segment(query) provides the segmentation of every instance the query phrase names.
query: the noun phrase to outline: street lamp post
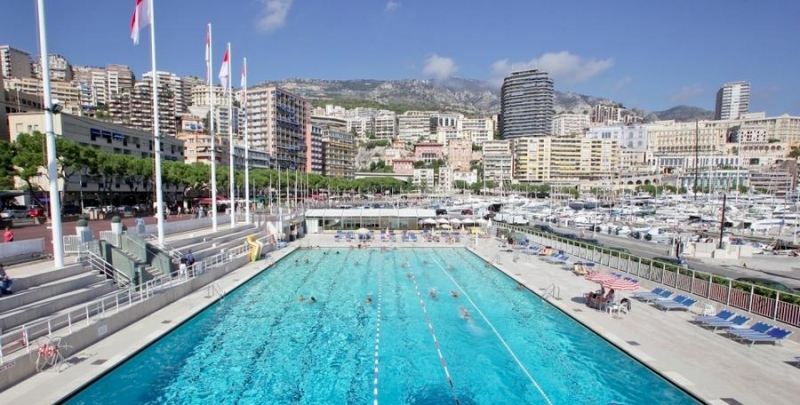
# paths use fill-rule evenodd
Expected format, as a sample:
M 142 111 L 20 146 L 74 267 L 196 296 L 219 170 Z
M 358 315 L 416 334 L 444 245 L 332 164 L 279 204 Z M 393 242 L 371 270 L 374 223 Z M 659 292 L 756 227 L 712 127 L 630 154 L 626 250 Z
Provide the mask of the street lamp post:
M 41 57 L 43 96 L 43 101 L 45 108 L 45 121 L 47 164 L 47 169 L 49 180 L 49 204 L 51 215 L 51 227 L 53 242 L 53 253 L 56 269 L 64 268 L 64 254 L 60 202 L 58 185 L 56 140 L 54 130 L 54 114 L 61 112 L 61 107 L 53 102 L 51 91 L 49 61 L 46 34 L 45 21 L 44 0 L 38 0 L 37 7 L 38 20 L 39 42 Z

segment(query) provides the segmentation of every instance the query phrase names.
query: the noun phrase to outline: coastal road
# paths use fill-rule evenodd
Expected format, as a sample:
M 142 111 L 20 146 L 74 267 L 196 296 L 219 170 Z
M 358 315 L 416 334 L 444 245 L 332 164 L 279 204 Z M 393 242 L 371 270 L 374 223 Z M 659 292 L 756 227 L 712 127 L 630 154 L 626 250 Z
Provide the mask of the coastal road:
M 742 277 L 756 277 L 770 279 L 784 284 L 793 288 L 800 288 L 800 270 L 792 270 L 785 272 L 775 272 L 769 270 L 769 260 L 784 260 L 781 267 L 785 267 L 785 260 L 795 260 L 800 268 L 800 259 L 787 257 L 765 256 L 761 258 L 752 259 L 761 263 L 767 260 L 767 263 L 759 264 L 756 268 L 762 268 L 766 270 L 756 270 L 742 267 L 740 263 L 733 264 L 729 261 L 725 264 L 718 264 L 710 263 L 694 258 L 685 258 L 689 263 L 692 269 L 735 279 Z M 614 236 L 598 232 L 594 233 L 588 230 L 576 229 L 559 226 L 549 223 L 540 222 L 540 224 L 551 226 L 556 231 L 576 234 L 580 236 L 582 231 L 585 231 L 585 238 L 597 239 L 603 246 L 622 248 L 627 249 L 631 254 L 645 258 L 662 257 L 674 257 L 674 249 L 671 245 L 651 243 L 646 241 L 633 239 L 629 237 Z

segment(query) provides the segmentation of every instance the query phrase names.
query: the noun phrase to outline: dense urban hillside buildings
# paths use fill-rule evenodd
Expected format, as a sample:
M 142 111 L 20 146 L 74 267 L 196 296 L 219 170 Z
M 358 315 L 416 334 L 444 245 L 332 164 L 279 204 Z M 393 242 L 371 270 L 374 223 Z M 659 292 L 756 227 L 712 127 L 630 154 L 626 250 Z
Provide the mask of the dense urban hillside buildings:
M 692 122 L 660 121 L 643 123 L 643 118 L 619 103 L 601 103 L 579 111 L 553 112 L 554 82 L 547 72 L 535 69 L 510 73 L 501 87 L 501 113 L 493 116 L 469 116 L 461 112 L 422 110 L 392 111 L 386 109 L 359 107 L 350 109 L 331 104 L 314 108 L 309 100 L 280 87 L 257 85 L 248 89 L 247 109 L 240 107 L 242 89 L 233 90 L 231 99 L 218 84 L 209 89 L 204 79 L 158 71 L 159 132 L 165 145 L 165 159 L 211 164 L 210 130 L 216 133 L 216 164 L 244 167 L 244 125 L 248 124 L 250 167 L 287 169 L 347 178 L 385 174 L 406 179 L 427 190 L 448 191 L 457 183 L 467 185 L 485 181 L 497 184 L 557 184 L 588 188 L 604 184 L 629 188 L 670 177 L 678 187 L 699 178 L 701 187 L 756 186 L 778 192 L 796 184 L 796 169 L 788 155 L 800 142 L 800 117 L 749 112 L 751 85 L 742 81 L 723 84 L 716 96 L 716 119 Z M 47 55 L 51 67 L 52 95 L 64 108 L 57 121 L 66 130 L 57 134 L 109 152 L 152 157 L 153 115 L 153 72 L 137 77 L 127 66 L 115 64 L 99 67 L 71 65 L 64 55 Z M 40 58 L 8 45 L 1 45 L 0 58 L 0 135 L 9 140 L 24 132 L 41 131 L 42 87 Z M 234 151 L 234 162 L 229 162 L 231 146 Z

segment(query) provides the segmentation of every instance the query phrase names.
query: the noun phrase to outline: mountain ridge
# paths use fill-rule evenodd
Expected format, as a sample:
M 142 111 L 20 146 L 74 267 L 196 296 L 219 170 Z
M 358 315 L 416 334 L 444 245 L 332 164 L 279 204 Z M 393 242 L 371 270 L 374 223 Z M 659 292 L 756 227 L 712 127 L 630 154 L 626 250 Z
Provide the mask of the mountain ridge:
M 304 78 L 291 78 L 279 81 L 269 81 L 261 84 L 278 86 L 308 99 L 317 105 L 323 102 L 347 101 L 353 107 L 359 102 L 364 102 L 366 107 L 374 107 L 385 106 L 397 112 L 410 109 L 424 110 L 429 109 L 459 112 L 473 116 L 496 114 L 500 111 L 500 99 L 499 88 L 488 82 L 474 79 L 453 77 L 440 81 L 417 79 L 398 79 L 394 80 L 366 79 L 335 80 Z M 565 112 L 589 112 L 596 104 L 622 104 L 610 98 L 582 94 L 570 91 L 564 92 L 556 91 L 554 98 L 554 109 L 556 113 Z M 638 108 L 631 109 L 635 114 L 640 115 L 647 121 L 672 119 L 683 121 L 713 117 L 713 112 L 692 106 L 677 106 L 663 111 L 651 112 Z

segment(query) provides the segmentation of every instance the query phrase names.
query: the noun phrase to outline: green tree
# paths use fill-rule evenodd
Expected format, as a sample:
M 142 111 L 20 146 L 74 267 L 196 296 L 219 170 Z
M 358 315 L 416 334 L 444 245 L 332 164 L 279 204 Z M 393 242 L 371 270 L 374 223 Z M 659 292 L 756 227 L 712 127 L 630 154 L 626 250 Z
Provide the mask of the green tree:
M 17 174 L 14 166 L 13 159 L 15 152 L 14 144 L 6 141 L 0 141 L 0 189 L 7 190 L 13 189 L 15 185 L 14 182 L 14 176 Z
M 37 131 L 31 134 L 23 133 L 18 135 L 14 143 L 14 155 L 12 159 L 12 163 L 15 168 L 16 174 L 26 185 L 29 192 L 33 194 L 35 185 L 33 180 L 41 175 L 40 171 L 44 166 L 45 159 L 44 148 L 44 138 L 42 133 Z

